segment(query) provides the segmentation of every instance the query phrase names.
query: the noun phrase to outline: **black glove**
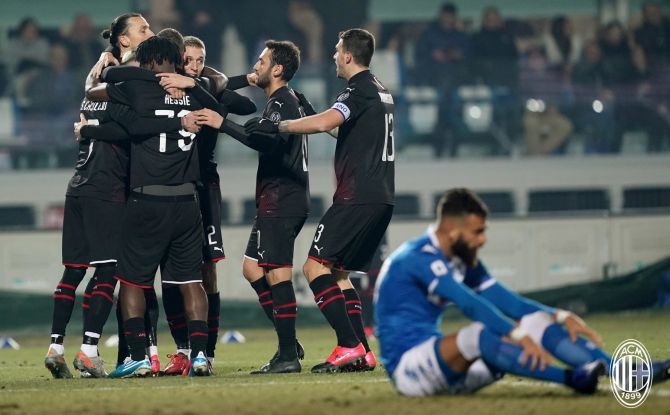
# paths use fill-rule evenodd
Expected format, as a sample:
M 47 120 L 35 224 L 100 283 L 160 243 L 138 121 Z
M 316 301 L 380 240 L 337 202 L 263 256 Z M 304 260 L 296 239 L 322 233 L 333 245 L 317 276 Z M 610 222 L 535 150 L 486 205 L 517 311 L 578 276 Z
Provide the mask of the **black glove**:
M 293 90 L 294 94 L 295 94 L 299 101 L 300 106 L 303 108 L 306 116 L 314 115 L 317 113 L 316 112 L 311 103 L 305 96 L 305 95 L 299 92 L 299 91 Z
M 258 133 L 263 134 L 273 135 L 279 133 L 279 125 L 266 118 L 255 117 L 248 120 L 245 124 L 245 132 L 247 135 L 258 134 Z

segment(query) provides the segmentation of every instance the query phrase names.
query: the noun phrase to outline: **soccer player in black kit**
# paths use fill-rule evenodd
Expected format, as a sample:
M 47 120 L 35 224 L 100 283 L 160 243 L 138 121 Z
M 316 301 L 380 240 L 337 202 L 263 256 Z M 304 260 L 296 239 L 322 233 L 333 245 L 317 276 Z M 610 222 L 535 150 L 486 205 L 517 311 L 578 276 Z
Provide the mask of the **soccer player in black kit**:
M 294 373 L 302 371 L 299 359 L 305 354 L 297 344 L 295 329 L 297 306 L 292 281 L 293 254 L 294 242 L 306 219 L 309 209 L 309 197 L 307 147 L 306 135 L 300 134 L 245 134 L 243 127 L 223 118 L 211 110 L 197 111 L 197 123 L 218 128 L 259 153 L 256 188 L 256 215 L 244 256 L 243 273 L 256 292 L 267 316 L 274 324 L 278 336 L 279 350 L 270 361 L 252 374 L 278 373 Z M 276 122 L 283 120 L 301 118 L 305 113 L 298 96 L 287 86 L 300 65 L 300 51 L 292 42 L 269 40 L 254 67 L 257 78 L 256 85 L 264 90 L 268 100 L 263 112 L 263 116 Z
M 349 271 L 367 271 L 370 261 L 386 230 L 392 216 L 394 201 L 394 182 L 393 99 L 390 93 L 368 69 L 374 50 L 374 36 L 363 29 L 351 29 L 340 33 L 334 57 L 338 77 L 348 80 L 348 87 L 341 92 L 333 106 L 324 112 L 297 120 L 276 121 L 265 118 L 247 124 L 247 133 L 306 133 L 329 132 L 336 138 L 335 167 L 337 186 L 332 205 L 318 224 L 308 258 L 303 269 L 320 309 L 337 334 L 337 345 L 326 361 L 312 368 L 312 373 L 335 372 L 342 370 L 373 370 L 377 362 L 367 343 L 361 316 L 361 301 L 348 276 Z
M 215 154 L 215 149 L 219 130 L 205 126 L 198 135 L 196 142 L 198 149 L 202 185 L 198 187 L 198 195 L 203 222 L 204 237 L 203 242 L 203 257 L 204 261 L 202 269 L 203 284 L 208 300 L 208 339 L 206 353 L 211 368 L 214 359 L 219 327 L 220 297 L 217 286 L 216 263 L 225 258 L 221 225 L 221 211 L 222 205 L 220 181 Z M 164 375 L 180 375 L 188 368 L 189 345 L 181 293 L 177 286 L 163 285 L 163 302 L 170 330 L 177 347 L 176 353 L 168 355 L 170 361 L 164 371 Z M 199 38 L 192 36 L 184 36 L 184 73 L 188 76 L 197 78 L 202 76 L 206 61 L 206 46 Z M 223 89 L 217 96 L 219 102 L 224 105 L 228 112 L 240 115 L 247 115 L 256 111 L 256 107 L 251 100 L 229 89 Z M 237 88 L 247 85 L 246 76 L 231 78 L 231 84 Z M 178 76 L 172 76 L 176 82 Z
M 205 351 L 207 340 L 207 298 L 202 287 L 200 270 L 202 263 L 201 241 L 203 236 L 200 212 L 195 193 L 195 184 L 200 178 L 197 149 L 194 140 L 195 135 L 183 130 L 176 134 L 168 132 L 146 137 L 135 138 L 131 141 L 130 194 L 122 227 L 124 240 L 122 244 L 117 278 L 121 283 L 120 295 L 126 337 L 131 356 L 109 376 L 112 377 L 144 376 L 151 372 L 149 359 L 145 356 L 144 295 L 142 290 L 153 286 L 156 270 L 160 264 L 162 283 L 179 285 L 184 297 L 192 354 L 190 375 L 207 376 L 209 372 Z M 194 81 L 194 86 L 182 99 L 174 99 L 155 81 L 128 81 L 121 84 L 100 86 L 88 91 L 87 98 L 108 99 L 130 106 L 141 116 L 180 118 L 192 111 L 203 108 L 203 103 L 209 98 Z M 172 73 L 182 62 L 180 51 L 172 41 L 158 37 L 154 37 L 141 43 L 137 50 L 137 58 L 142 67 L 158 73 Z
M 107 294 L 116 266 L 119 222 L 125 201 L 128 157 L 127 146 L 121 143 L 112 144 L 90 141 L 80 142 L 79 155 L 75 168 L 75 173 L 67 188 L 63 232 L 63 263 L 66 269 L 55 291 L 51 343 L 45 359 L 45 365 L 55 378 L 72 378 L 64 359 L 63 337 L 73 309 L 76 289 L 82 280 L 89 266 L 95 267 L 95 272 L 86 288 L 83 305 L 84 309 L 85 339 L 74 365 L 84 364 L 89 374 L 99 377 L 104 375 L 104 368 L 97 352 L 97 342 L 100 334 L 88 331 L 87 322 L 92 317 L 103 324 L 107 317 L 103 309 L 109 299 Z M 142 41 L 153 35 L 146 20 L 138 13 L 128 13 L 115 18 L 109 30 L 103 33 L 116 48 L 117 55 L 134 48 Z M 106 101 L 95 103 L 85 100 L 81 104 L 81 112 L 93 122 L 104 122 L 109 118 Z M 127 135 L 122 129 L 119 134 Z

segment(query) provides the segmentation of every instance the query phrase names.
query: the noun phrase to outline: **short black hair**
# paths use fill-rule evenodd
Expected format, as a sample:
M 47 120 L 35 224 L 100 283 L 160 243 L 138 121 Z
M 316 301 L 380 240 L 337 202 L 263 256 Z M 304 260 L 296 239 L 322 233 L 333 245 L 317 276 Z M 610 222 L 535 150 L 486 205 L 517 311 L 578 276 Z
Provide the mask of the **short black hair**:
M 454 188 L 445 192 L 440 198 L 437 207 L 437 214 L 438 220 L 445 217 L 461 217 L 473 214 L 485 219 L 488 215 L 488 208 L 475 192 L 466 188 Z
M 370 66 L 371 59 L 375 49 L 375 38 L 370 32 L 364 29 L 354 28 L 339 33 L 339 38 L 342 39 L 343 45 L 343 50 L 352 54 L 354 61 L 358 64 L 366 67 Z
M 171 40 L 158 36 L 154 36 L 140 43 L 136 51 L 137 59 L 141 66 L 146 66 L 153 62 L 157 64 L 161 64 L 164 62 L 171 63 L 178 67 L 182 65 L 182 56 L 177 45 Z
M 174 42 L 182 53 L 185 51 L 185 42 L 184 38 L 181 33 L 177 30 L 173 28 L 164 28 L 155 35 L 165 38 L 170 40 Z
M 298 69 L 300 65 L 300 50 L 292 41 L 283 41 L 269 40 L 265 42 L 265 46 L 270 50 L 270 61 L 271 65 L 282 65 L 283 71 L 281 78 L 287 82 L 291 80 Z
M 456 6 L 452 3 L 451 2 L 447 2 L 442 5 L 440 10 L 440 14 L 444 14 L 448 13 L 449 14 L 456 15 L 458 10 Z

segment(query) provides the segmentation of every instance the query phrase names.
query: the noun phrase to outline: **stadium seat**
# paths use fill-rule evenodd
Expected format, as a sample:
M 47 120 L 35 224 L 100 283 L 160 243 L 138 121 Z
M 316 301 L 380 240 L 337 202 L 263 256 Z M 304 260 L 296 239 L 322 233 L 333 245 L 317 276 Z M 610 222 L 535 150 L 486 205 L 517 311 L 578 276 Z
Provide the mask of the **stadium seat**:
M 256 215 L 256 207 L 255 198 L 247 198 L 243 200 L 243 212 L 241 221 L 246 224 L 250 224 L 254 219 Z
M 556 190 L 534 190 L 529 192 L 529 199 L 528 210 L 529 214 L 544 213 L 567 212 L 602 211 L 609 211 L 610 205 L 609 196 L 606 189 L 558 189 Z
M 513 192 L 501 190 L 502 191 L 476 191 L 477 194 L 488 207 L 490 215 L 494 217 L 497 216 L 506 216 L 515 214 L 515 208 L 516 206 Z M 439 200 L 443 193 L 436 193 L 434 196 L 434 206 L 437 207 Z
M 640 187 L 636 188 L 630 188 L 624 189 L 623 199 L 623 210 L 652 209 L 666 209 L 670 208 L 670 187 Z
M 395 195 L 395 205 L 393 213 L 393 218 L 415 218 L 420 216 L 420 207 L 419 198 L 417 194 L 411 193 L 399 193 Z
M 34 208 L 28 205 L 12 205 L 8 206 L 0 206 L 0 228 L 8 229 L 13 228 L 34 228 L 36 225 L 36 220 Z

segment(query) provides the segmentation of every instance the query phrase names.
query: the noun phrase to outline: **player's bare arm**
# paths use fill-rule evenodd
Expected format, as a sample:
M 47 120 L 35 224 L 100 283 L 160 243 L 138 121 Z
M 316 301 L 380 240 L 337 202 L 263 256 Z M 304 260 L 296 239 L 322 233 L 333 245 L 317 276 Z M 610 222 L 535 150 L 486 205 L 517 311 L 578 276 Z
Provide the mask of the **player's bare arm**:
M 278 131 L 281 133 L 299 133 L 310 134 L 324 132 L 329 132 L 334 129 L 339 127 L 345 120 L 339 111 L 333 109 L 329 109 L 321 113 L 298 119 L 281 121 L 278 126 Z

